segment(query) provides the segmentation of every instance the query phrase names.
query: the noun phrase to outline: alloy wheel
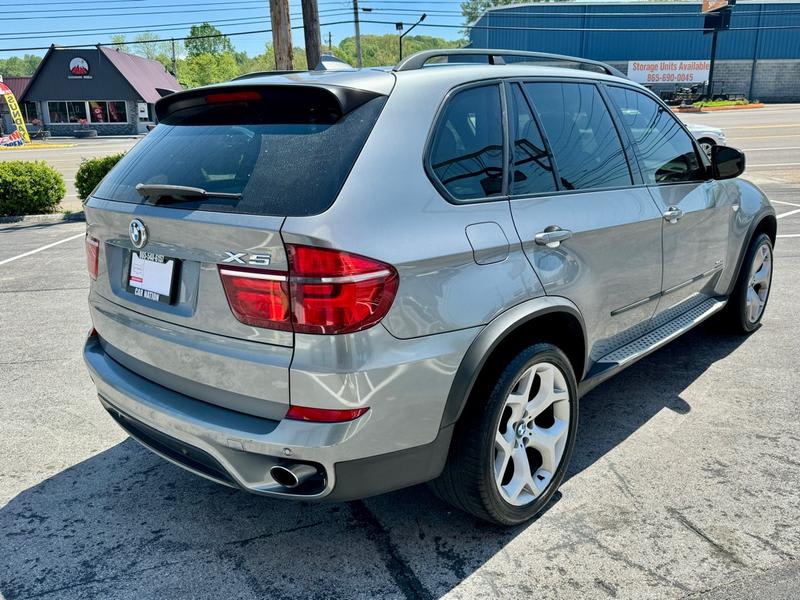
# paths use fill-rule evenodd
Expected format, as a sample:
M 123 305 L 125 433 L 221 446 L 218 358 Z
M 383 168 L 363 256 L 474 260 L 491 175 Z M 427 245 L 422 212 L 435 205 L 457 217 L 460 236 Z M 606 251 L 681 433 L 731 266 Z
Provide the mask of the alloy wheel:
M 770 246 L 764 242 L 756 251 L 750 270 L 745 302 L 746 317 L 750 323 L 756 323 L 762 316 L 767 300 L 771 281 L 772 265 L 772 252 Z
M 546 490 L 563 458 L 569 432 L 570 406 L 568 386 L 564 374 L 554 365 L 546 361 L 529 366 L 517 380 L 506 399 L 495 436 L 494 453 L 494 473 L 495 485 L 504 500 L 513 506 L 523 506 L 533 501 Z

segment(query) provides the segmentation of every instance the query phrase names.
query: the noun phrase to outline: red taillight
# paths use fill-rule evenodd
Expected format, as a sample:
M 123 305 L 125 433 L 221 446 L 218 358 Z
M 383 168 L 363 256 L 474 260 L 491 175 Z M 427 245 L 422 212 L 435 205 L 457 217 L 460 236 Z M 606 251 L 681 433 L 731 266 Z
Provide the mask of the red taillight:
M 231 309 L 238 320 L 254 326 L 294 331 L 299 333 L 338 334 L 349 333 L 366 329 L 381 320 L 389 310 L 398 289 L 398 274 L 392 266 L 375 260 L 335 250 L 288 244 L 289 274 L 234 267 L 218 266 Z
M 287 245 L 290 267 L 290 291 L 294 330 L 303 333 L 337 334 L 353 332 L 368 328 L 382 319 L 388 311 L 397 292 L 398 278 L 396 271 L 390 265 L 368 258 L 334 250 L 296 245 Z
M 99 249 L 100 245 L 99 240 L 87 234 L 85 239 L 86 249 L 87 266 L 90 277 L 94 280 L 97 280 L 99 265 Z
M 249 325 L 260 327 L 284 330 L 292 330 L 289 314 L 290 305 L 288 297 L 287 274 L 235 267 L 219 266 L 219 270 L 224 289 L 232 312 L 238 320 Z
M 289 409 L 285 418 L 294 420 L 320 422 L 327 423 L 351 421 L 365 414 L 370 408 L 365 407 L 354 409 L 323 409 L 292 405 Z

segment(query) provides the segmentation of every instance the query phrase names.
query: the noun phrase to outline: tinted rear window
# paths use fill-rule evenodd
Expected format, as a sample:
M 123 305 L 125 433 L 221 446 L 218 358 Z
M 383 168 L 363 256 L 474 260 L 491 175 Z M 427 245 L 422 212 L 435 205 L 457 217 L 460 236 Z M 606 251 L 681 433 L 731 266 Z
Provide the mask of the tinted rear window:
M 285 98 L 278 104 L 273 100 L 225 103 L 214 106 L 196 106 L 177 111 L 156 127 L 118 164 L 93 193 L 98 198 L 139 204 L 146 200 L 135 190 L 137 184 L 161 184 L 197 187 L 210 192 L 242 194 L 238 200 L 209 197 L 186 202 L 162 204 L 177 209 L 217 211 L 260 215 L 303 216 L 321 213 L 332 205 L 380 113 L 386 97 L 374 98 L 342 117 L 332 96 L 324 97 L 317 90 L 302 97 Z

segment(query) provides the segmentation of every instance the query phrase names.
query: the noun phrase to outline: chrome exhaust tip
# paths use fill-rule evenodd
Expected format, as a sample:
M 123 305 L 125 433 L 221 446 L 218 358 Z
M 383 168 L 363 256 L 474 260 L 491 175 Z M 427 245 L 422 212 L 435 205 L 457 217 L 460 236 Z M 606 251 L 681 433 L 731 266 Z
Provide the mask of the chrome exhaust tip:
M 299 486 L 310 478 L 317 474 L 317 468 L 306 464 L 282 465 L 278 464 L 271 467 L 269 473 L 275 482 L 288 489 L 293 489 Z

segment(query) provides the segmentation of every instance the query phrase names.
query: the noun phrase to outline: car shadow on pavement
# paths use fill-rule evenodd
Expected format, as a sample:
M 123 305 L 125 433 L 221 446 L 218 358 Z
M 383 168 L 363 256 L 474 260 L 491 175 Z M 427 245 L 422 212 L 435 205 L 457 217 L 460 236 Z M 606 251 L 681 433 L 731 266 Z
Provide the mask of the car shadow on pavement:
M 203 480 L 161 460 L 129 439 L 18 494 L 0 512 L 0 595 L 9 600 L 20 598 L 353 598 L 438 598 L 471 575 L 523 532 L 546 526 L 547 513 L 522 527 L 499 529 L 448 507 L 421 486 L 347 504 L 292 503 L 250 495 Z M 703 371 L 741 345 L 743 338 L 724 336 L 704 327 L 647 358 L 586 396 L 582 402 L 578 443 L 568 478 L 577 476 L 634 433 L 661 410 L 691 411 L 680 395 Z M 559 505 L 560 492 L 548 508 Z

